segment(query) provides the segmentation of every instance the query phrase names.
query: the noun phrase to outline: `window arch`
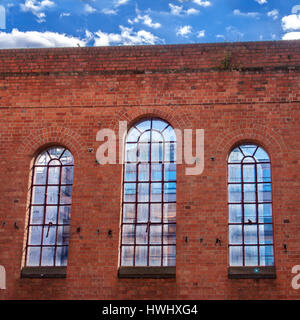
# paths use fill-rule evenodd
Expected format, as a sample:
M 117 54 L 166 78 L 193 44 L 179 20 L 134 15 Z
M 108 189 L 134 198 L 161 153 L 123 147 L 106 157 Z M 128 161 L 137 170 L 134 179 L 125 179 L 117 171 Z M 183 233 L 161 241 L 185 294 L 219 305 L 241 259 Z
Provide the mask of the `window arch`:
M 130 129 L 126 137 L 124 170 L 123 179 L 123 200 L 122 209 L 121 232 L 120 266 L 175 266 L 176 260 L 176 136 L 172 126 L 160 119 L 150 118 L 139 122 Z
M 42 152 L 35 158 L 32 169 L 32 180 L 29 192 L 30 192 L 29 214 L 28 218 L 25 262 L 25 266 L 66 266 L 67 264 L 69 233 L 72 195 L 73 174 L 74 162 L 72 154 L 65 148 L 56 146 L 49 148 Z
M 273 238 L 271 176 L 271 166 L 270 159 L 266 151 L 259 146 L 252 144 L 242 144 L 231 151 L 228 160 L 228 197 L 229 219 L 229 262 L 230 266 L 274 266 Z

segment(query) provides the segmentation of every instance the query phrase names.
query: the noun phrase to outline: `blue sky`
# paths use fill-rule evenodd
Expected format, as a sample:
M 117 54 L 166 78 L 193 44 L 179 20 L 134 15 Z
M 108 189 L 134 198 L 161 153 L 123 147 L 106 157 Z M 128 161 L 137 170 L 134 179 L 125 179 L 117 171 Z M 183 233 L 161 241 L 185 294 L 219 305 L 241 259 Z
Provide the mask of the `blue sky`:
M 95 46 L 197 43 L 220 42 L 253 41 L 300 39 L 300 0 L 136 0 L 0 0 L 0 48 L 60 47 L 69 46 Z

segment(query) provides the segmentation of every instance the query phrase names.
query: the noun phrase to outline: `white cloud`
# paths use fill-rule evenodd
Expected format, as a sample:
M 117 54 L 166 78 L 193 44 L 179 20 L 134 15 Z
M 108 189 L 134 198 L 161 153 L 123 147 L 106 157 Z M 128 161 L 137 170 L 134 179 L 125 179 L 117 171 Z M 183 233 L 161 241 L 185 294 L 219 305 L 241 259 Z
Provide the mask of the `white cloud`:
M 152 45 L 158 43 L 163 43 L 164 41 L 151 33 L 147 31 L 143 30 L 138 31 L 134 32 L 132 28 L 128 28 L 120 25 L 121 33 L 118 34 L 114 33 L 105 33 L 100 30 L 95 33 L 95 40 L 94 45 L 97 46 L 121 45 Z
M 86 45 L 86 41 L 72 36 L 67 36 L 66 34 L 62 34 L 53 32 L 44 32 L 32 31 L 22 32 L 17 29 L 13 29 L 10 33 L 0 32 L 0 48 L 4 49 L 15 48 L 30 48 L 53 47 L 75 47 L 79 45 L 84 46 Z
M 170 3 L 169 4 L 169 5 L 171 12 L 172 15 L 180 15 L 182 13 L 183 7 L 181 6 L 174 5 Z
M 300 40 L 300 32 L 288 32 L 290 33 L 285 33 L 287 34 L 283 35 L 282 40 Z
M 267 0 L 255 0 L 258 4 L 263 5 L 261 4 L 266 4 L 267 2 Z
M 200 38 L 205 37 L 205 30 L 202 30 L 197 33 L 197 38 Z
M 107 15 L 116 15 L 117 13 L 117 11 L 113 9 L 103 8 L 101 12 Z
M 189 15 L 195 15 L 199 13 L 199 10 L 198 10 L 194 8 L 189 8 L 191 9 L 186 10 L 186 14 Z
M 157 22 L 155 23 L 154 23 L 149 15 L 145 15 L 143 16 L 139 14 L 138 15 L 134 20 L 128 19 L 128 22 L 131 24 L 137 23 L 141 21 L 143 24 L 149 27 L 156 29 L 161 27 L 161 24 Z
M 276 9 L 273 10 L 268 12 L 267 11 L 267 16 L 271 17 L 274 19 L 272 20 L 276 20 L 278 19 L 279 11 Z
M 238 9 L 235 9 L 233 12 L 233 14 L 237 16 L 250 17 L 254 18 L 255 17 L 259 16 L 259 13 L 257 12 L 245 12 L 247 13 L 242 12 Z
M 186 26 L 179 27 L 177 30 L 176 35 L 179 36 L 186 37 L 192 33 L 192 27 L 190 25 L 186 25 Z
M 97 10 L 88 4 L 85 4 L 84 8 L 84 12 L 88 14 L 91 14 L 96 12 Z
M 115 3 L 115 7 L 116 7 L 127 4 L 130 0 L 116 0 Z
M 38 18 L 37 21 L 40 23 L 45 21 L 45 18 L 46 16 L 44 12 L 47 8 L 50 8 L 54 6 L 55 4 L 53 1 L 49 0 L 44 0 L 40 1 L 34 0 L 26 0 L 24 4 L 20 4 L 21 11 L 26 12 L 30 12 Z
M 178 15 L 176 16 L 183 15 L 195 15 L 199 13 L 199 10 L 195 9 L 196 8 L 191 8 L 187 10 L 185 10 L 184 11 L 183 6 L 178 6 L 171 3 L 169 3 L 169 5 L 171 12 L 172 15 Z
M 194 3 L 198 5 L 203 7 L 207 7 L 211 5 L 211 2 L 209 1 L 197 0 L 193 0 Z
M 293 15 L 289 15 L 282 18 L 282 27 L 284 31 L 289 30 L 295 30 L 300 29 L 300 15 L 292 14 Z
M 66 12 L 62 12 L 59 17 L 62 18 L 62 17 L 66 17 L 71 15 L 71 13 Z

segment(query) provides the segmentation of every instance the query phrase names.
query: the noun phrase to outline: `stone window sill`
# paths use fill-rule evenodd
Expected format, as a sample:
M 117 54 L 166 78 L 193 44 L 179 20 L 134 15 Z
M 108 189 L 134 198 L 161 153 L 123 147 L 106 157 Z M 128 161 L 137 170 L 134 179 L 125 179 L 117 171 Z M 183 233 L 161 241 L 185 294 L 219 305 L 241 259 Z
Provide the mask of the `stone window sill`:
M 49 266 L 51 267 L 23 267 L 21 271 L 21 278 L 66 278 L 66 272 L 67 268 L 65 267 L 53 267 Z
M 121 278 L 176 278 L 176 267 L 120 267 L 118 271 L 118 277 Z
M 276 279 L 276 270 L 275 266 L 256 266 L 250 267 L 245 266 L 241 267 L 229 267 L 228 270 L 228 278 L 231 279 Z

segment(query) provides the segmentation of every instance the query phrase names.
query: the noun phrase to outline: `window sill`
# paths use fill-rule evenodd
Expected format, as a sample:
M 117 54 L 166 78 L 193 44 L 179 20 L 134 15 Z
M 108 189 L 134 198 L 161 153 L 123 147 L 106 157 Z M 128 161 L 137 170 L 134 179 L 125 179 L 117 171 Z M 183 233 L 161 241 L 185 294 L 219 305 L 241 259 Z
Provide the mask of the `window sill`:
M 161 278 L 176 278 L 176 267 L 120 267 L 118 271 L 118 277 L 121 278 L 152 278 L 156 279 Z
M 244 266 L 242 267 L 228 267 L 228 278 L 231 279 L 276 279 L 276 270 L 275 266 L 256 266 L 250 267 Z
M 66 278 L 66 272 L 67 268 L 65 267 L 53 267 L 49 266 L 51 267 L 23 267 L 21 271 L 21 278 Z

